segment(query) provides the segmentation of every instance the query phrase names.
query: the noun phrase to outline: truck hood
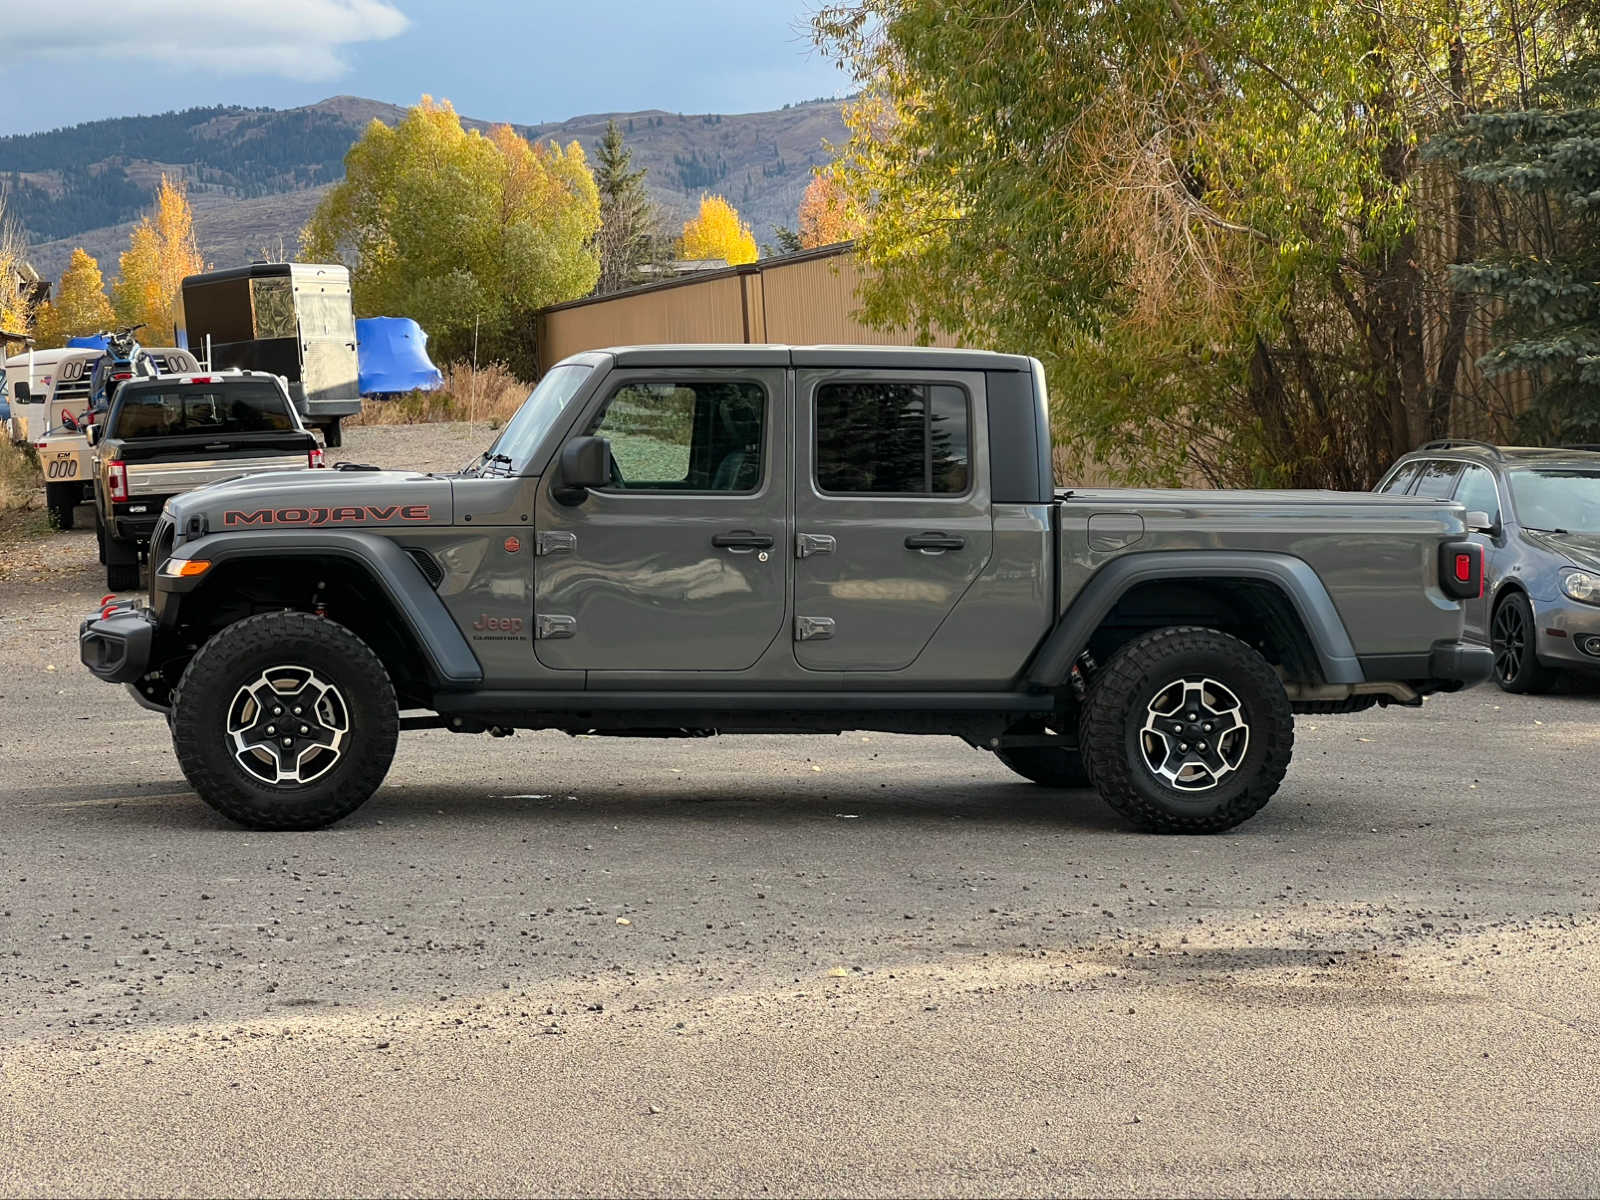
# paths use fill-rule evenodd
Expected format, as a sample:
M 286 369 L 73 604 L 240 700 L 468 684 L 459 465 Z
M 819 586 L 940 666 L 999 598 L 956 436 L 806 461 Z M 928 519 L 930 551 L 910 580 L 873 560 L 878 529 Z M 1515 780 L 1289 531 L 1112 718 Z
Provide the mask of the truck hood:
M 192 530 L 198 518 L 200 530 L 211 533 L 241 530 L 336 527 L 361 528 L 450 524 L 453 520 L 452 483 L 447 478 L 406 471 L 340 471 L 329 469 L 309 469 L 258 475 L 245 475 L 210 485 L 173 498 L 165 508 L 180 530 Z

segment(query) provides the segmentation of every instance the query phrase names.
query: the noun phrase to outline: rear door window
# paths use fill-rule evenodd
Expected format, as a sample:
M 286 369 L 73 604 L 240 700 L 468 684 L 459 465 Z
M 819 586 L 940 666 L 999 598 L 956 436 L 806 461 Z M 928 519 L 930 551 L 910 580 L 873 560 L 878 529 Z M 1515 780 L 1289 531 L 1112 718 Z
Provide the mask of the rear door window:
M 1461 462 L 1443 460 L 1433 460 L 1427 462 L 1424 466 L 1414 494 L 1420 497 L 1442 499 L 1449 498 L 1453 493 L 1463 467 Z
M 192 435 L 210 436 L 240 433 L 288 432 L 296 429 L 286 401 L 277 388 L 266 382 L 243 381 L 220 387 L 206 384 L 176 385 L 159 388 L 123 388 L 116 401 L 107 437 L 121 440 Z
M 823 384 L 817 388 L 815 470 L 818 489 L 827 494 L 932 495 L 963 495 L 969 490 L 970 403 L 966 390 L 955 385 L 870 381 Z

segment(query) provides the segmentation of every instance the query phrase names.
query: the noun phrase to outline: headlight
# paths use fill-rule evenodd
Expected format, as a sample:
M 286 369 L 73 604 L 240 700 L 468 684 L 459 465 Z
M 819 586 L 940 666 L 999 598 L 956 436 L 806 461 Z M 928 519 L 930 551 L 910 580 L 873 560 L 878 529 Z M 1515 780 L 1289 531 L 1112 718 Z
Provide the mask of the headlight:
M 1561 590 L 1570 598 L 1583 603 L 1600 604 L 1600 576 L 1586 571 L 1574 570 L 1563 574 L 1561 578 Z

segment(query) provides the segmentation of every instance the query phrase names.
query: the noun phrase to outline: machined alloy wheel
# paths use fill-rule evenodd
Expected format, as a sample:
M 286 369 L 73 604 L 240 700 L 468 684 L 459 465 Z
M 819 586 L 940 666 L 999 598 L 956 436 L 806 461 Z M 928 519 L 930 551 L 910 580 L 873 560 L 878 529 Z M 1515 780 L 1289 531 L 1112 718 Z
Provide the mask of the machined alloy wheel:
M 232 820 L 257 829 L 315 829 L 341 819 L 365 802 L 379 786 L 393 757 L 400 725 L 394 688 L 381 658 L 354 632 L 331 619 L 301 612 L 277 611 L 244 618 L 212 634 L 187 665 L 173 693 L 169 721 L 179 764 L 201 798 Z
M 1148 704 L 1140 740 L 1145 762 L 1151 772 L 1179 791 L 1202 792 L 1216 787 L 1241 767 L 1250 745 L 1250 729 L 1237 696 L 1221 682 L 1203 676 L 1183 677 L 1158 690 Z
M 1158 832 L 1212 833 L 1232 828 L 1258 811 L 1276 791 L 1289 765 L 1293 742 L 1293 714 L 1281 679 L 1272 665 L 1253 647 L 1219 630 L 1195 627 L 1170 627 L 1150 631 L 1122 645 L 1094 677 L 1081 711 L 1078 742 L 1087 774 L 1103 800 L 1136 824 Z
M 350 728 L 350 710 L 339 688 L 319 677 L 310 667 L 283 664 L 264 670 L 257 679 L 239 688 L 228 710 L 227 731 L 235 758 L 242 767 L 264 783 L 280 786 L 296 786 L 314 782 L 338 763 Z

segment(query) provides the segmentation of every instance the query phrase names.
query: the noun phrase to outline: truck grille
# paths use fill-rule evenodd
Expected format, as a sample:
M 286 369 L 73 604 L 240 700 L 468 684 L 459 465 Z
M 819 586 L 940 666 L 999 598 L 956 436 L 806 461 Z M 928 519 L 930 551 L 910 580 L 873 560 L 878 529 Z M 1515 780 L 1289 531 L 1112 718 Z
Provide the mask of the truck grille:
M 155 599 L 156 576 L 162 564 L 171 553 L 175 542 L 175 524 L 170 516 L 163 512 L 158 520 L 150 538 L 148 559 L 150 580 L 149 589 L 150 604 L 154 607 Z

